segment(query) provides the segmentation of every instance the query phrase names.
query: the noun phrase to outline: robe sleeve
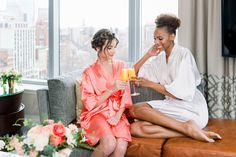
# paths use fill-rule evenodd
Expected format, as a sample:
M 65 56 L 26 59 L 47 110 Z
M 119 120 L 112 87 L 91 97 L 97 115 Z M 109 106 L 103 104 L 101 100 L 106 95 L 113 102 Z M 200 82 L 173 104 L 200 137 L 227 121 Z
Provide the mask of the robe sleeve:
M 152 60 L 147 62 L 139 69 L 138 76 L 138 77 L 142 77 L 151 81 L 156 82 L 160 82 L 158 78 L 159 77 L 155 75 L 155 71 L 153 71 L 157 69 L 156 65 L 155 67 L 156 63 L 154 63 L 158 60 Z
M 190 53 L 192 52 L 188 52 L 183 58 L 180 64 L 179 69 L 177 76 L 173 81 L 172 83 L 168 85 L 164 85 L 166 90 L 173 95 L 178 98 L 187 101 L 192 101 L 195 94 L 196 87 L 200 82 L 201 78 L 197 68 L 196 65 L 195 61 L 192 55 Z
M 131 94 L 130 86 L 129 82 L 128 85 L 127 85 L 125 90 L 121 99 L 121 103 L 120 108 L 130 108 L 128 107 L 132 106 L 132 101 L 131 96 L 130 92 Z
M 94 91 L 93 84 L 92 86 L 92 81 L 88 73 L 86 72 L 84 72 L 82 78 L 81 85 L 80 83 L 81 89 L 81 96 L 82 102 L 84 106 L 86 109 L 86 110 L 90 111 L 95 107 L 98 102 L 100 98 L 100 96 L 96 95 Z

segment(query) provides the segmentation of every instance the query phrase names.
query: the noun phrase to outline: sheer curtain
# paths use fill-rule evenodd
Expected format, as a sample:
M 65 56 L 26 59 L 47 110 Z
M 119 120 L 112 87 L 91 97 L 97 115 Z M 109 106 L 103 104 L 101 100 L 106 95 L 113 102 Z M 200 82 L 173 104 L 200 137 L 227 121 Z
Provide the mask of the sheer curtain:
M 221 0 L 179 0 L 179 16 L 181 20 L 181 25 L 179 31 L 179 38 L 178 40 L 179 44 L 184 46 L 190 49 L 195 57 L 198 67 L 203 77 L 202 83 L 204 88 L 204 93 L 208 104 L 210 117 L 217 118 L 236 118 L 236 58 L 226 58 L 222 57 L 221 52 Z

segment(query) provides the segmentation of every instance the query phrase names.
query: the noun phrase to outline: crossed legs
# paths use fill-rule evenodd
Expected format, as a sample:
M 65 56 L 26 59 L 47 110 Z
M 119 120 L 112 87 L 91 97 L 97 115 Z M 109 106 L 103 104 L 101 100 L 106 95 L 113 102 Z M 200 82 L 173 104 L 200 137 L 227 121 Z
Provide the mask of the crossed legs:
M 220 135 L 216 133 L 208 131 L 205 131 L 199 128 L 194 121 L 190 120 L 186 122 L 181 122 L 167 116 L 157 110 L 153 109 L 151 106 L 146 103 L 140 103 L 132 106 L 129 111 L 131 116 L 137 119 L 142 120 L 140 121 L 134 122 L 131 126 L 131 134 L 135 136 L 141 137 L 154 138 L 166 138 L 175 137 L 188 136 L 193 138 L 197 140 L 209 142 L 214 142 L 214 139 L 221 139 Z

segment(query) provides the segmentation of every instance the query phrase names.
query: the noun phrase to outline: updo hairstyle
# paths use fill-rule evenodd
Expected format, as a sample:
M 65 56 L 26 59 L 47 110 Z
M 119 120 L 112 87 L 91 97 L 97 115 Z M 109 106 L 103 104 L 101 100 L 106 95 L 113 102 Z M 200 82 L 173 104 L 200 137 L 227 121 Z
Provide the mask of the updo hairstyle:
M 95 34 L 92 39 L 91 44 L 92 48 L 96 50 L 98 47 L 100 51 L 101 50 L 102 50 L 103 47 L 106 43 L 106 47 L 105 45 L 104 49 L 108 47 L 115 38 L 116 42 L 116 45 L 118 45 L 119 41 L 115 35 L 116 34 L 111 31 L 112 30 L 106 29 L 102 29 L 100 30 L 96 33 Z
M 178 19 L 175 15 L 169 14 L 159 14 L 161 15 L 157 16 L 156 21 L 155 19 L 156 28 L 166 27 L 168 32 L 171 34 L 174 33 L 176 36 L 176 29 L 180 27 L 181 22 L 179 18 Z

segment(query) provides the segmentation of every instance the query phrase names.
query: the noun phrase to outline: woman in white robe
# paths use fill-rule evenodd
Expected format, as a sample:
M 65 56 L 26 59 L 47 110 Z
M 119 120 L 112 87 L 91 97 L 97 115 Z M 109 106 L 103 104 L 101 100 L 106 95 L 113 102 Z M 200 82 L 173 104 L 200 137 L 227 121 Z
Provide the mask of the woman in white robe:
M 131 116 L 139 120 L 131 124 L 131 132 L 134 136 L 154 138 L 166 138 L 184 136 L 188 136 L 198 140 L 209 142 L 214 142 L 214 139 L 220 139 L 221 137 L 215 132 L 201 130 L 207 125 L 208 119 L 208 113 L 207 104 L 204 97 L 197 87 L 201 82 L 201 78 L 194 59 L 191 53 L 188 49 L 173 43 L 176 35 L 176 30 L 180 25 L 180 20 L 175 16 L 167 14 L 163 14 L 158 16 L 155 22 L 156 24 L 156 28 L 154 32 L 154 44 L 138 62 L 134 66 L 135 70 L 138 74 L 139 78 L 136 82 L 137 85 L 151 88 L 165 95 L 165 100 L 154 100 L 133 105 L 130 111 Z

